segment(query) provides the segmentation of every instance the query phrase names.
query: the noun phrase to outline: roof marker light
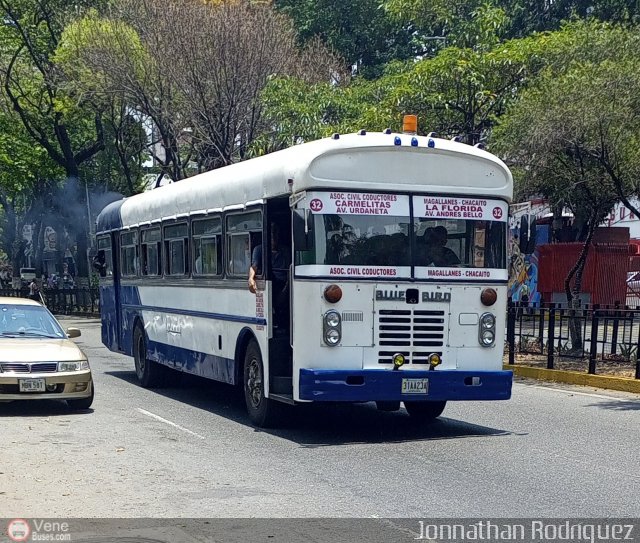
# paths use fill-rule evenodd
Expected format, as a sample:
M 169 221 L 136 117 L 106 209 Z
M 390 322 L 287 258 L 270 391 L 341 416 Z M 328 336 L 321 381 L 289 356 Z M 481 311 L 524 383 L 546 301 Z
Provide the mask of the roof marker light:
M 459 135 L 452 138 L 451 137 L 451 141 L 456 142 L 462 142 L 463 138 L 463 137 Z
M 418 145 L 418 139 L 415 137 L 414 136 L 411 140 L 411 146 L 413 147 L 417 147 Z
M 417 134 L 417 115 L 404 115 L 403 120 L 403 132 L 409 134 Z
M 432 138 L 438 137 L 437 133 L 435 132 L 429 132 L 427 135 L 427 137 Z
M 387 135 L 388 135 L 392 133 L 391 128 L 387 128 L 382 132 Z
M 401 145 L 401 138 L 398 136 L 397 135 L 394 139 L 394 145 L 399 146 Z
M 475 143 L 474 147 L 479 149 L 484 150 L 486 147 L 484 143 L 482 142 L 480 142 L 476 144 Z
M 331 137 L 331 139 L 337 140 L 340 139 L 340 134 L 338 133 L 334 133 Z
M 363 136 L 367 134 L 366 130 L 363 129 L 359 131 L 358 134 L 359 135 Z
M 429 139 L 428 142 L 428 147 L 431 148 L 435 148 L 435 141 L 433 139 Z

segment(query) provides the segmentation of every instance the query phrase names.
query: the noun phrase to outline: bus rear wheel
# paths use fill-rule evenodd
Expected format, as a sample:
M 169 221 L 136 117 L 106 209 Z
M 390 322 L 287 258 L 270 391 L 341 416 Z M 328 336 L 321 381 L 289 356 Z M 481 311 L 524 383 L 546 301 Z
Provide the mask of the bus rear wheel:
M 253 338 L 249 343 L 245 353 L 243 373 L 243 384 L 245 400 L 248 413 L 252 423 L 259 427 L 268 427 L 273 426 L 277 418 L 280 405 L 265 396 L 265 380 L 264 367 L 259 346 Z
M 425 422 L 429 422 L 434 420 L 441 415 L 444 410 L 446 405 L 446 401 L 423 401 L 419 402 L 404 402 L 405 407 L 410 416 L 418 421 Z
M 161 365 L 152 361 L 147 358 L 147 339 L 142 327 L 139 323 L 134 330 L 133 341 L 133 351 L 136 375 L 142 387 L 147 388 L 154 388 L 163 386 L 166 382 L 167 374 L 169 370 Z

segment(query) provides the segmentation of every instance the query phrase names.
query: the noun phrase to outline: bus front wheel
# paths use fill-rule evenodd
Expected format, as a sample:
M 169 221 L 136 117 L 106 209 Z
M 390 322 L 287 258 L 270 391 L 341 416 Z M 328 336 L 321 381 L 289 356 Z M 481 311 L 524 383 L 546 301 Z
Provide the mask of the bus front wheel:
M 446 401 L 423 401 L 421 402 L 404 402 L 405 407 L 410 416 L 418 421 L 427 422 L 434 420 L 441 415 L 444 410 L 446 405 Z
M 147 358 L 147 340 L 142 326 L 138 324 L 134 330 L 133 341 L 133 350 L 136 375 L 142 387 L 147 388 L 151 388 L 163 386 L 166 380 L 167 369 L 161 365 L 152 361 Z
M 249 343 L 245 353 L 243 373 L 243 384 L 245 400 L 248 413 L 251 420 L 257 427 L 268 427 L 273 425 L 277 417 L 278 406 L 276 403 L 265 396 L 265 382 L 264 367 L 259 346 L 253 338 Z

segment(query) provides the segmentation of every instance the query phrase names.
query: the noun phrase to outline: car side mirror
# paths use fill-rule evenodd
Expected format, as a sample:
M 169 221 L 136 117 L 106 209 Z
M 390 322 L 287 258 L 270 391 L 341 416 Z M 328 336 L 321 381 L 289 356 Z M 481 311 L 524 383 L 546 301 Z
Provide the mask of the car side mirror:
M 81 336 L 81 333 L 80 329 L 74 328 L 68 328 L 66 331 L 68 338 L 76 338 Z

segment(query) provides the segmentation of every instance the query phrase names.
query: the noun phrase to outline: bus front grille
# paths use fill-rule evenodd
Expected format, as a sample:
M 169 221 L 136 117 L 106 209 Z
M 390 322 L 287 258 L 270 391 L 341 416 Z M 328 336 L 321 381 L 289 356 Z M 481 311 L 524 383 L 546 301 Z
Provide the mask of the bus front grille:
M 441 356 L 445 340 L 445 310 L 416 310 L 408 309 L 396 310 L 384 309 L 378 311 L 376 324 L 377 326 L 378 364 L 392 364 L 393 356 L 398 353 L 403 354 L 409 363 L 418 364 L 428 364 L 428 356 L 435 353 Z

